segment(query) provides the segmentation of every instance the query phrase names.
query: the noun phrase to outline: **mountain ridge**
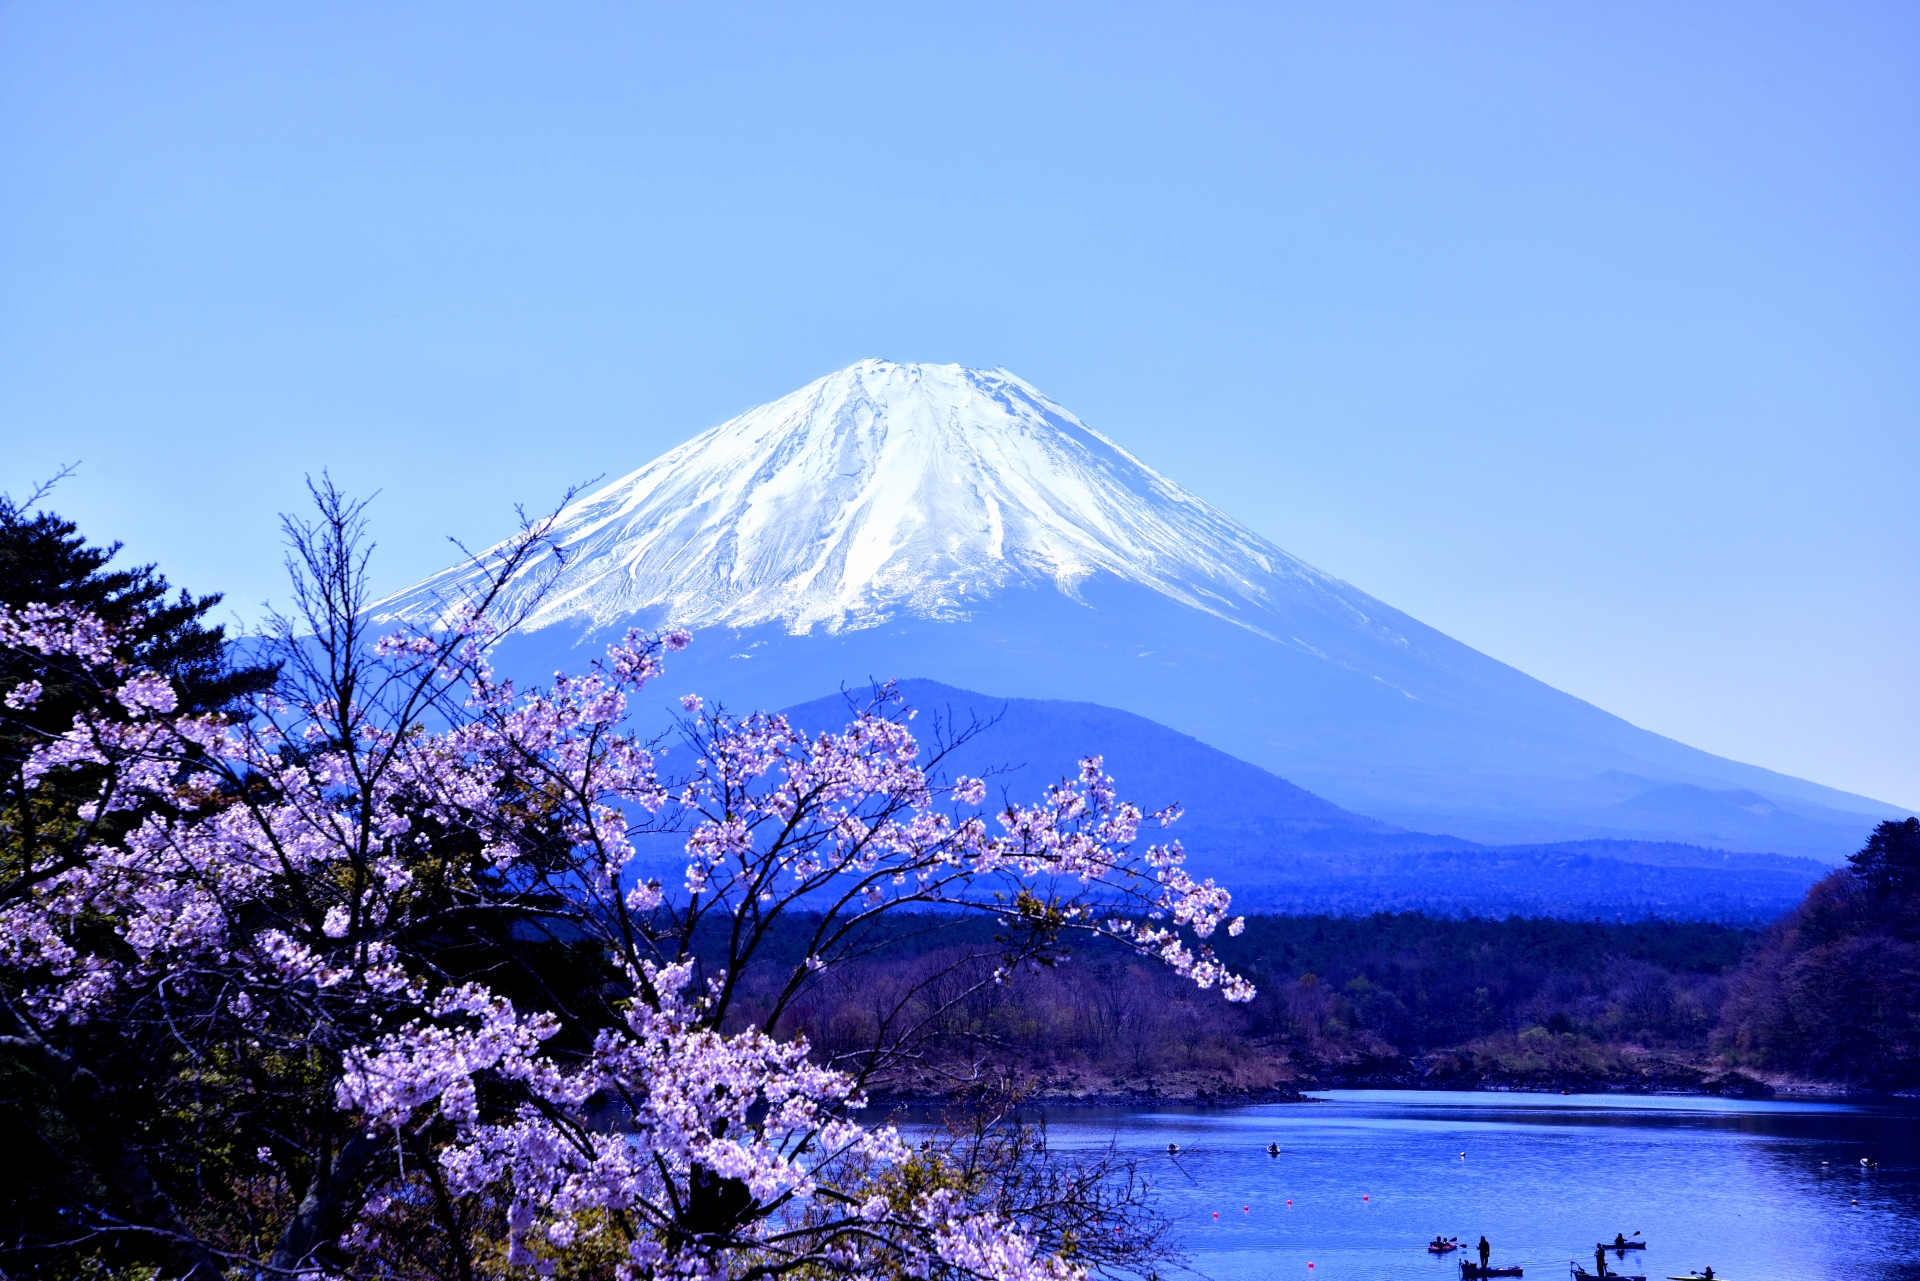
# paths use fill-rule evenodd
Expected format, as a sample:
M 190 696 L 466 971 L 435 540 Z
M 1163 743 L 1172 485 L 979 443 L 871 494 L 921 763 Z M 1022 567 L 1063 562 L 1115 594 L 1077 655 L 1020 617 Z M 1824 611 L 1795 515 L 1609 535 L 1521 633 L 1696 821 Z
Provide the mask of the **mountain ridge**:
M 1656 915 L 1746 921 L 1768 920 L 1791 908 L 1826 868 L 1814 860 L 1645 842 L 1610 841 L 1496 847 L 1402 828 L 1346 810 L 1259 767 L 1130 712 L 1080 702 L 996 697 L 923 679 L 894 682 L 895 693 L 918 714 L 913 724 L 927 756 L 963 737 L 941 760 L 943 771 L 987 777 L 994 798 L 1030 799 L 1049 783 L 1074 774 L 1080 756 L 1098 753 L 1122 796 L 1151 811 L 1178 802 L 1185 813 L 1164 835 L 1184 843 L 1190 870 L 1227 886 L 1241 911 L 1327 911 L 1424 910 L 1450 914 L 1496 911 L 1578 918 Z M 873 696 L 856 688 L 784 709 L 785 716 L 809 734 L 837 728 Z

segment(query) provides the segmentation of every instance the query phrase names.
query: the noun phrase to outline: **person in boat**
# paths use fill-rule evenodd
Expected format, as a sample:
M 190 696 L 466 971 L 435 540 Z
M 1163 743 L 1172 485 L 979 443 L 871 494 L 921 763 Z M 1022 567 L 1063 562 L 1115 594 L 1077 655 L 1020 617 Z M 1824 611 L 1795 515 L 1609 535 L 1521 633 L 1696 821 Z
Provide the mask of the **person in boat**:
M 1486 1269 L 1489 1263 L 1491 1247 L 1486 1237 L 1482 1233 L 1477 1246 L 1481 1268 Z
M 1616 1232 L 1615 1248 L 1623 1250 L 1628 1243 L 1623 1234 Z
M 1595 1276 L 1602 1277 L 1607 1277 L 1606 1250 L 1604 1246 L 1597 1246 L 1596 1251 L 1596 1263 Z

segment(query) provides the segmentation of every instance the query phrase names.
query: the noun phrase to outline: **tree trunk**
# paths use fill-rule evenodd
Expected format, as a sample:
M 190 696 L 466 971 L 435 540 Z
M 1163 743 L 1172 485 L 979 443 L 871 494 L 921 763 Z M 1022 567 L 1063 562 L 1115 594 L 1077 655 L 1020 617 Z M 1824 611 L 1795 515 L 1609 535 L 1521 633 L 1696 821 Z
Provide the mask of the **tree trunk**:
M 714 1247 L 733 1238 L 740 1226 L 746 1222 L 756 1207 L 755 1199 L 744 1181 L 721 1176 L 711 1168 L 695 1163 L 689 1173 L 685 1211 L 681 1217 L 681 1227 L 692 1240 Z
M 327 1163 L 317 1166 L 296 1213 L 287 1225 L 269 1263 L 272 1268 L 292 1272 L 312 1264 L 317 1254 L 333 1244 L 343 1230 L 348 1197 L 357 1189 L 366 1170 L 382 1144 L 357 1128 Z

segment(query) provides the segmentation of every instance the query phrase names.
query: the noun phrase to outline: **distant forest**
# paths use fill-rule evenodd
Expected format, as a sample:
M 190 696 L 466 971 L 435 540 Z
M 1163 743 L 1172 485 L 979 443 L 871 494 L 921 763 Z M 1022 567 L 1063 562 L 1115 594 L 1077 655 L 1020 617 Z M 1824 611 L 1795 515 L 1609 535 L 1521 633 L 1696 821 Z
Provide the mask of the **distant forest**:
M 1895 1090 L 1920 1084 L 1920 820 L 1882 824 L 1865 850 L 1813 888 L 1803 905 L 1764 931 L 1694 921 L 1584 922 L 1545 918 L 1451 919 L 1408 913 L 1361 916 L 1251 916 L 1242 937 L 1215 939 L 1222 958 L 1260 987 L 1250 1006 L 1225 1005 L 1118 949 L 1090 949 L 1057 966 L 1012 973 L 944 1009 L 917 1066 L 887 1084 L 902 1099 L 1008 1086 L 1037 1098 L 1072 1100 L 1282 1098 L 1315 1086 L 1362 1085 L 1466 1088 L 1692 1090 L 1761 1095 L 1779 1087 Z M 872 1038 L 874 1018 L 917 982 L 929 1009 L 963 986 L 950 962 L 991 944 L 990 926 L 921 917 L 872 942 L 868 956 L 825 980 L 798 1014 L 801 1028 L 825 1055 Z M 806 922 L 794 920 L 795 950 Z

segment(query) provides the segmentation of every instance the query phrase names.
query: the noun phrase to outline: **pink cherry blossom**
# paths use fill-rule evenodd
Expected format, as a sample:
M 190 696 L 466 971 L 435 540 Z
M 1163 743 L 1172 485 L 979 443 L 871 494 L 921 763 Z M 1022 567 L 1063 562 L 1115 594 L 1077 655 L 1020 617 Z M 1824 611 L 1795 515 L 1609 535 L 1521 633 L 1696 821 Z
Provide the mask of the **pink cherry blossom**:
M 1225 889 L 1187 874 L 1178 842 L 1136 846 L 1143 824 L 1173 821 L 1124 802 L 1097 755 L 1034 801 L 985 815 L 981 778 L 943 779 L 890 688 L 838 732 L 806 736 L 779 715 L 728 716 L 686 695 L 686 765 L 667 775 L 654 745 L 627 724 L 632 701 L 691 640 L 685 632 L 627 633 L 584 672 L 526 690 L 494 677 L 485 652 L 498 635 L 476 605 L 438 632 L 398 631 L 352 656 L 354 680 L 296 679 L 244 721 L 185 715 L 163 676 L 120 671 L 108 627 L 71 608 L 0 610 L 0 643 L 79 664 L 106 698 L 34 748 L 22 772 L 30 786 L 74 769 L 101 780 L 82 821 L 123 813 L 127 821 L 61 850 L 0 911 L 0 959 L 35 1035 L 75 1045 L 163 989 L 204 1024 L 281 1037 L 331 1068 L 333 1100 L 355 1129 L 401 1152 L 436 1135 L 434 1161 L 452 1194 L 485 1193 L 508 1200 L 508 1266 L 549 1271 L 587 1212 L 615 1212 L 634 1227 L 621 1276 L 716 1278 L 750 1270 L 1065 1281 L 1081 1272 L 988 1204 L 948 1191 L 899 1202 L 878 1189 L 911 1154 L 893 1128 L 860 1123 L 866 1068 L 825 1063 L 778 1022 L 791 1000 L 848 951 L 847 935 L 822 929 L 759 1026 L 727 1017 L 750 946 L 725 967 L 699 974 L 688 941 L 709 920 L 750 941 L 782 912 L 812 911 L 844 931 L 896 910 L 993 916 L 1020 940 L 1004 965 L 1057 955 L 1073 935 L 1113 940 L 1239 1002 L 1254 992 L 1206 948 L 1217 927 L 1240 933 Z M 617 1016 L 586 1022 L 578 1010 L 517 1005 L 478 977 L 449 976 L 418 941 L 461 913 L 552 925 L 594 952 L 618 981 Z M 365 1190 L 342 1250 L 372 1250 L 404 1177 L 400 1161 Z M 680 841 L 684 869 L 668 880 L 642 875 L 638 841 L 670 832 Z M 473 851 L 447 891 L 449 849 Z M 9 690 L 8 707 L 32 706 L 38 686 Z

